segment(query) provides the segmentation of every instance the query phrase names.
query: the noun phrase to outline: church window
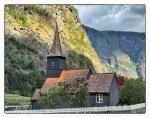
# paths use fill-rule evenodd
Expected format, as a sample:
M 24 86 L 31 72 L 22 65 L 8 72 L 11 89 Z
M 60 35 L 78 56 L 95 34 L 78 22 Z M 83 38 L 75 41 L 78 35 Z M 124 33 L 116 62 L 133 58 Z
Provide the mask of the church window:
M 54 66 L 54 62 L 52 62 L 52 66 Z
M 103 103 L 103 94 L 97 94 L 96 97 L 96 103 Z

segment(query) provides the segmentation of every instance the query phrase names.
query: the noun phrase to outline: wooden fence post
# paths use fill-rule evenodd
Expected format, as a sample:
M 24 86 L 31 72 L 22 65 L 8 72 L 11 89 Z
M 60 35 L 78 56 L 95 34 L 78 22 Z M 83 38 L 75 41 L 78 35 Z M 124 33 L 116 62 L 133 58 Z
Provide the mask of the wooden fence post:
M 105 105 L 105 111 L 107 111 L 107 107 Z

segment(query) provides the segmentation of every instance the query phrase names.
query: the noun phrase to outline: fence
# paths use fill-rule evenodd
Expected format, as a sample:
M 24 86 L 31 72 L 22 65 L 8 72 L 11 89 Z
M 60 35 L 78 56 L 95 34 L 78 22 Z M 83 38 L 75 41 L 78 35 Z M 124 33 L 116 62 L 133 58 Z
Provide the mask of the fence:
M 21 113 L 27 114 L 25 113 L 29 114 L 33 114 L 38 113 L 36 114 L 47 113 L 92 113 L 99 112 L 114 111 L 119 111 L 132 110 L 141 108 L 145 108 L 145 103 L 141 103 L 141 104 L 132 105 L 128 106 L 111 106 L 99 107 L 95 107 L 79 108 L 71 108 L 55 109 L 48 109 L 32 110 L 25 110 L 9 111 L 5 111 L 5 113 L 18 113 L 19 115 L 19 113 L 23 114 Z
M 20 106 L 5 106 L 5 111 L 20 110 L 27 110 L 31 109 L 31 105 L 22 105 Z

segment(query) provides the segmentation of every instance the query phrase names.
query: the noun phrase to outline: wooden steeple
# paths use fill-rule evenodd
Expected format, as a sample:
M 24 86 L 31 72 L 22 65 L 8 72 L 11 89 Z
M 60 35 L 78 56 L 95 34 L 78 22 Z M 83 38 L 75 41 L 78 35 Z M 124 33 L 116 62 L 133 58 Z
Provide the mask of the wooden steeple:
M 58 29 L 57 22 L 56 23 L 56 28 L 54 36 L 53 44 L 52 45 L 51 52 L 53 55 L 62 56 L 61 42 L 60 41 Z
M 53 77 L 58 78 L 63 70 L 66 68 L 66 57 L 62 55 L 61 43 L 60 41 L 58 29 L 57 22 L 56 24 L 56 28 L 54 36 L 54 38 L 51 50 L 51 54 L 47 57 L 47 78 L 49 78 Z

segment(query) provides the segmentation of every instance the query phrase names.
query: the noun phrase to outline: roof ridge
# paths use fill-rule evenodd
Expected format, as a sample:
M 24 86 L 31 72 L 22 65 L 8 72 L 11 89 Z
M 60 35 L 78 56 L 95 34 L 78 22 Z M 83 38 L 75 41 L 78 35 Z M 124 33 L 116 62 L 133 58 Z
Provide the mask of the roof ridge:
M 85 70 L 90 70 L 90 68 L 86 68 L 84 69 L 68 69 L 70 70 L 65 69 L 62 71 L 72 71 Z
M 90 75 L 95 75 L 106 74 L 116 74 L 114 73 L 95 73 Z

